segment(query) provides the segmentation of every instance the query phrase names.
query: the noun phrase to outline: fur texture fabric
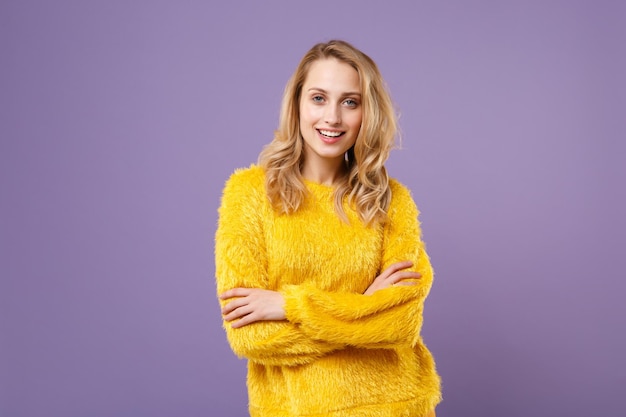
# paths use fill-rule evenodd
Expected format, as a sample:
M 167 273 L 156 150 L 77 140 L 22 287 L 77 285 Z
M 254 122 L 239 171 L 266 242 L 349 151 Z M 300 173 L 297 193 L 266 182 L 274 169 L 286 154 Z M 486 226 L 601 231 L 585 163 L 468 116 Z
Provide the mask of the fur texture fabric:
M 360 221 L 355 211 L 345 204 L 349 223 L 343 222 L 334 211 L 332 187 L 306 181 L 309 192 L 304 205 L 291 215 L 279 214 L 271 208 L 265 192 L 265 175 L 260 167 L 254 165 L 235 172 L 227 182 L 222 196 L 215 246 L 217 293 L 236 287 L 263 288 L 280 292 L 284 296 L 287 320 L 258 322 L 236 329 L 224 323 L 228 341 L 235 354 L 248 359 L 248 380 L 249 409 L 251 417 L 358 417 L 416 417 L 428 415 L 441 400 L 440 380 L 432 356 L 420 337 L 424 303 L 433 282 L 433 272 L 422 242 L 417 209 L 408 189 L 394 179 L 389 182 L 393 196 L 385 225 L 368 227 Z M 378 274 L 391 264 L 410 259 L 422 277 L 411 286 L 397 286 L 379 290 L 370 296 L 362 295 Z

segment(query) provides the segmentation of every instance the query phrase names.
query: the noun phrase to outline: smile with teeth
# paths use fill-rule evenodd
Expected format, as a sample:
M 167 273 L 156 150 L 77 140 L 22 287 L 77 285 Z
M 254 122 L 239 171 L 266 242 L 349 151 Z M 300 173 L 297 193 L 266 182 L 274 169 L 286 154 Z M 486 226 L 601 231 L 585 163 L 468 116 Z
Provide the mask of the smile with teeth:
M 318 129 L 318 132 L 324 136 L 331 138 L 335 138 L 340 136 L 344 134 L 345 132 L 334 131 L 322 130 Z

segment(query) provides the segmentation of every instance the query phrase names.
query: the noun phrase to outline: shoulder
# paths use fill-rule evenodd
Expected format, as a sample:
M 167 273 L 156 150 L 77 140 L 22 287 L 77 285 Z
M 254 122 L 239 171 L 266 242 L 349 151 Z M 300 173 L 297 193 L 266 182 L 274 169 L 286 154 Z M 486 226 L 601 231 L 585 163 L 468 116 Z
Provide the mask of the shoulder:
M 415 205 L 410 189 L 405 185 L 399 181 L 394 178 L 390 178 L 389 183 L 390 190 L 392 195 L 392 204 L 405 204 L 409 203 Z
M 408 187 L 396 179 L 391 177 L 389 180 L 389 186 L 392 193 L 392 197 L 405 198 L 412 199 L 410 191 Z
M 223 192 L 223 199 L 244 200 L 249 200 L 252 198 L 259 198 L 265 194 L 265 173 L 263 169 L 254 164 L 248 167 L 236 169 L 231 175 L 225 184 Z
M 265 173 L 263 169 L 255 164 L 253 164 L 246 168 L 239 168 L 234 171 L 226 182 L 226 186 L 233 185 L 245 184 L 250 185 L 258 185 L 259 183 L 263 184 L 265 180 Z
M 226 182 L 225 186 L 225 190 L 238 189 L 250 191 L 254 189 L 263 188 L 265 183 L 265 174 L 264 169 L 254 164 L 246 168 L 239 168 L 234 171 Z
M 398 216 L 405 216 L 416 217 L 418 214 L 418 210 L 412 196 L 410 189 L 405 185 L 399 181 L 393 178 L 390 178 L 389 183 L 391 194 L 391 200 L 389 208 L 389 216 L 392 218 Z

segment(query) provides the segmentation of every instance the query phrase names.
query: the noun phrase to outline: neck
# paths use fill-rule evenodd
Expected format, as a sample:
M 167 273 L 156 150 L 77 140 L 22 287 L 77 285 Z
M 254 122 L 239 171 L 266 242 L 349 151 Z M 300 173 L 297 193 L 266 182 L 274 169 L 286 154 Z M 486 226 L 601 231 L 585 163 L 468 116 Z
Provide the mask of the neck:
M 345 175 L 347 171 L 345 163 L 343 160 L 331 161 L 317 161 L 322 163 L 309 163 L 305 162 L 302 168 L 302 176 L 306 179 L 313 182 L 325 185 L 333 185 L 341 179 Z

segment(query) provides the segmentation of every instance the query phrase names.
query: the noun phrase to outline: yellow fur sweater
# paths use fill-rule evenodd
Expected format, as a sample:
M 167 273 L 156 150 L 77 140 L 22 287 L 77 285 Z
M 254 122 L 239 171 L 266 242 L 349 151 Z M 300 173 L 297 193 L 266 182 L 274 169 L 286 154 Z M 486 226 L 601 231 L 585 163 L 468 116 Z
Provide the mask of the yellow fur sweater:
M 263 169 L 254 165 L 249 168 L 236 171 L 226 183 L 221 203 L 215 249 L 218 294 L 233 287 L 253 287 L 280 291 L 284 297 L 287 320 L 257 322 L 235 330 L 225 323 L 227 339 L 237 356 L 248 358 L 248 381 L 249 409 L 252 417 L 381 417 L 422 416 L 431 412 L 440 400 L 440 384 L 433 359 L 420 337 L 424 302 L 433 281 L 432 269 L 421 238 L 417 210 L 408 190 L 397 181 L 391 180 L 392 199 L 389 211 L 389 220 L 384 226 L 366 227 L 359 220 L 356 213 L 345 205 L 350 223 L 341 222 L 333 208 L 333 188 L 306 181 L 310 193 L 303 206 L 293 215 L 280 215 L 272 210 L 265 192 Z M 391 264 L 410 259 L 422 276 L 416 285 L 393 287 L 378 291 L 370 296 L 362 295 L 377 275 Z

